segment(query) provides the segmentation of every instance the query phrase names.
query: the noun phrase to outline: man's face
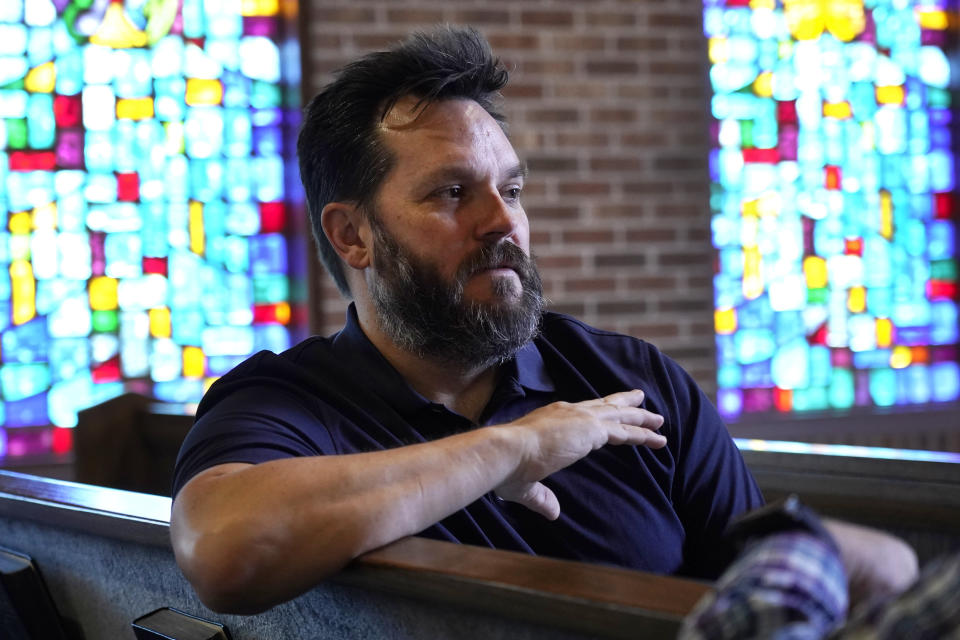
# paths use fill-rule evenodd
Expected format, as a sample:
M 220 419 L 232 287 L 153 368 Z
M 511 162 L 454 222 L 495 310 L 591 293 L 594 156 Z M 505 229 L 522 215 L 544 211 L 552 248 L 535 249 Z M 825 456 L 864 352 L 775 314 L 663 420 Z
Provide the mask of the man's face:
M 376 209 L 369 212 L 374 264 L 367 272 L 367 281 L 382 329 L 395 343 L 411 352 L 469 366 L 485 366 L 508 357 L 535 335 L 544 303 L 539 275 L 529 255 L 527 220 L 518 198 L 523 185 L 523 169 L 498 124 L 481 108 L 471 101 L 448 101 L 433 104 L 415 119 L 409 115 L 411 102 L 401 101 L 388 116 L 382 134 L 396 161 L 378 193 Z
M 432 103 L 424 109 L 415 109 L 416 98 L 403 98 L 388 113 L 378 134 L 394 159 L 394 163 L 381 185 L 376 198 L 376 208 L 383 228 L 423 263 L 432 263 L 445 278 L 451 279 L 463 260 L 481 247 L 503 241 L 510 242 L 529 255 L 529 231 L 527 219 L 519 198 L 524 185 L 525 169 L 497 122 L 477 103 L 467 100 L 449 100 Z M 509 268 L 491 268 L 475 274 L 464 284 L 467 299 L 495 301 L 503 291 L 519 285 L 516 274 Z

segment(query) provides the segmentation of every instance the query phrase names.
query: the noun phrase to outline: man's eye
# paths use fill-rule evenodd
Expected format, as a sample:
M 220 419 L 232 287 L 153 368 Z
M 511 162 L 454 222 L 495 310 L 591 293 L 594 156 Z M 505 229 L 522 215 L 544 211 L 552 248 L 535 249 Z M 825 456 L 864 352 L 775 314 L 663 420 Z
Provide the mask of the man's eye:
M 457 199 L 462 198 L 464 194 L 464 189 L 460 186 L 452 186 L 441 189 L 437 193 L 438 196 L 446 198 Z
M 507 189 L 504 193 L 505 197 L 511 200 L 515 200 L 519 199 L 522 191 L 522 187 L 512 187 Z

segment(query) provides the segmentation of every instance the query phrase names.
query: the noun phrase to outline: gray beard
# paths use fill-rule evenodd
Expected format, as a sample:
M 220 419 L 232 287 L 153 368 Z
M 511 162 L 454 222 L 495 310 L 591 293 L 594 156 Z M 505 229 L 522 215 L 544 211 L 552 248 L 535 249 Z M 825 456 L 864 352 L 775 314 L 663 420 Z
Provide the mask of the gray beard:
M 376 250 L 373 268 L 367 272 L 367 284 L 376 310 L 380 330 L 399 347 L 417 356 L 465 370 L 485 368 L 506 361 L 538 334 L 545 303 L 542 293 L 542 282 L 533 260 L 513 243 L 503 241 L 484 247 L 462 263 L 452 282 L 446 282 L 432 265 L 424 264 L 394 240 L 371 214 Z M 513 280 L 497 279 L 494 283 L 494 296 L 501 301 L 490 303 L 464 301 L 464 284 L 477 270 L 507 264 L 518 273 L 522 290 L 517 298 Z

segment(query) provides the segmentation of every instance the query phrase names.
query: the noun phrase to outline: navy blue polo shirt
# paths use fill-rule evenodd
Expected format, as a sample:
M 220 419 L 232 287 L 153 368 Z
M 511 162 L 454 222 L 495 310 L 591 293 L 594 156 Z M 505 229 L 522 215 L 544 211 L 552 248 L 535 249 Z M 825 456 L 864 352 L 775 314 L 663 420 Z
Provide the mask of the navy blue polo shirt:
M 726 559 L 718 540 L 731 517 L 762 504 L 761 495 L 715 409 L 686 372 L 651 345 L 639 339 L 595 329 L 571 317 L 553 313 L 545 314 L 541 334 L 506 363 L 494 392 L 478 424 L 416 393 L 367 339 L 351 305 L 345 327 L 332 337 L 312 337 L 279 355 L 264 351 L 256 354 L 213 384 L 198 408 L 196 423 L 183 443 L 175 469 L 174 494 L 194 475 L 215 465 L 231 462 L 257 463 L 295 456 L 333 455 L 382 450 L 436 439 L 475 428 L 511 421 L 556 400 L 575 402 L 636 388 L 645 390 L 644 407 L 666 418 L 661 430 L 669 443 L 659 451 L 637 446 L 607 446 L 543 480 L 560 499 L 561 516 L 551 522 L 519 505 L 498 500 L 490 493 L 420 533 L 438 539 L 655 572 L 714 578 Z

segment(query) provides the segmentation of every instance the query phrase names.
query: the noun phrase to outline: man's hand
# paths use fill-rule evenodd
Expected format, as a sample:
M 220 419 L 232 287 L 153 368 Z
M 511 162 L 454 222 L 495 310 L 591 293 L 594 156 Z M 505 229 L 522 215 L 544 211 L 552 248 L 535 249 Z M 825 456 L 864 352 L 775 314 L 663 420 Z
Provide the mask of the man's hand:
M 503 499 L 519 503 L 553 521 L 560 515 L 560 506 L 555 494 L 539 480 L 581 459 L 591 452 L 608 444 L 626 444 L 662 448 L 667 442 L 664 436 L 654 431 L 663 425 L 663 417 L 638 407 L 645 397 L 643 391 L 633 390 L 577 403 L 556 402 L 536 410 L 520 419 L 495 428 L 510 428 L 516 430 L 524 444 L 522 460 L 515 473 L 495 490 L 497 495 Z

